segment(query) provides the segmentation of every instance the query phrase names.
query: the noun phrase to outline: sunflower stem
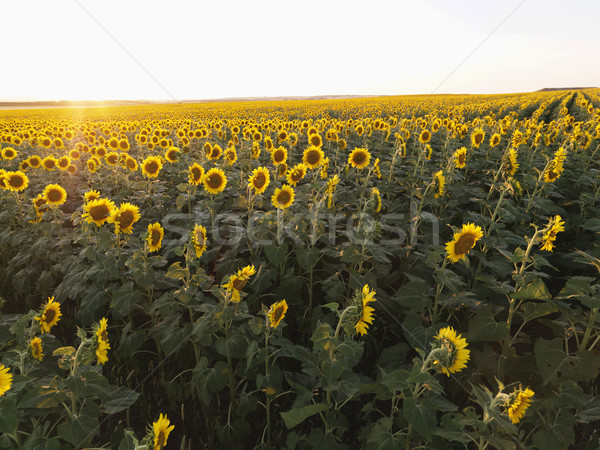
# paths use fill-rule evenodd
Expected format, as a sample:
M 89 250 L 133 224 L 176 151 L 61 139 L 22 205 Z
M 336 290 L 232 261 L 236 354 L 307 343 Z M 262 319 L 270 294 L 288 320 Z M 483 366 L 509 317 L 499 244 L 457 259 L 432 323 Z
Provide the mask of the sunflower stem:
M 437 321 L 438 309 L 438 304 L 440 296 L 442 291 L 445 286 L 445 282 L 437 284 L 435 298 L 431 315 L 432 325 Z M 448 262 L 448 258 L 444 257 L 443 263 L 439 271 L 440 276 L 444 277 L 444 272 Z M 445 280 L 445 277 L 441 279 Z

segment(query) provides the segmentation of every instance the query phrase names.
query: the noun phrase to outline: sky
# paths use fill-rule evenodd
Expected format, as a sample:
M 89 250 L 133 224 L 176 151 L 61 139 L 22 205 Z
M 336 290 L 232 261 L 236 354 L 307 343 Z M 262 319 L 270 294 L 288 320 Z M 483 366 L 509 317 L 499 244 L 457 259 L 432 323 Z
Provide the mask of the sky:
M 447 93 L 490 94 L 534 91 L 546 87 L 600 86 L 600 0 L 574 0 L 568 3 L 556 0 L 420 0 L 344 0 L 162 1 L 23 0 L 3 3 L 0 30 L 0 101 L 31 100 L 180 100 L 249 97 L 340 95 L 393 95 Z

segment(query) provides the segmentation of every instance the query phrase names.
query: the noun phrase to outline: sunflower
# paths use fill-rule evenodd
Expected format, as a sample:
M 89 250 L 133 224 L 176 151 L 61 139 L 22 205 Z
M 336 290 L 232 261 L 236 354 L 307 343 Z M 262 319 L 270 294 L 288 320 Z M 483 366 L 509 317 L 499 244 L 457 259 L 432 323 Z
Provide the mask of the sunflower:
M 118 153 L 114 152 L 110 152 L 106 157 L 105 159 L 106 163 L 112 166 L 114 166 L 118 163 L 120 159 L 120 155 Z
M 69 157 L 73 160 L 78 160 L 81 156 L 80 151 L 76 149 L 72 149 L 69 153 Z
M 176 162 L 178 159 L 180 151 L 180 149 L 174 146 L 172 146 L 165 152 L 164 157 L 166 160 L 172 163 Z
M 229 145 L 225 151 L 225 157 L 228 161 L 229 165 L 233 165 L 237 160 L 237 153 L 234 145 Z
M 127 167 L 130 171 L 136 171 L 138 168 L 138 164 L 136 160 L 132 157 L 128 155 L 126 159 L 125 163 Z
M 31 356 L 35 359 L 39 361 L 42 361 L 44 355 L 43 352 L 42 342 L 40 338 L 39 337 L 35 337 L 29 342 Z
M 95 173 L 99 166 L 99 163 L 97 158 L 95 157 L 91 157 L 93 158 L 88 159 L 87 164 L 88 169 L 90 173 Z
M 363 335 L 367 334 L 368 325 L 373 323 L 373 313 L 375 309 L 367 304 L 376 301 L 375 297 L 376 291 L 370 291 L 368 284 L 365 284 L 361 292 L 357 297 L 358 301 L 359 313 L 358 319 L 355 325 L 355 330 L 357 334 Z
M 166 446 L 168 437 L 170 433 L 174 428 L 174 425 L 170 425 L 170 422 L 166 415 L 164 415 L 161 413 L 158 420 L 154 422 L 152 426 L 153 430 L 154 439 L 153 450 L 162 450 Z
M 99 191 L 95 190 L 90 190 L 84 193 L 84 197 L 86 202 L 90 202 L 94 200 L 96 200 L 100 198 L 100 194 Z
M 508 157 L 510 169 L 510 176 L 514 176 L 519 167 L 519 163 L 517 162 L 518 152 L 517 154 L 517 149 L 513 148 L 509 149 Z
M 119 140 L 115 137 L 111 138 L 110 138 L 107 144 L 110 149 L 117 150 L 119 147 Z
M 323 179 L 327 178 L 328 174 L 329 165 L 330 161 L 328 157 L 325 157 L 322 162 L 320 171 L 320 175 L 321 179 Z
M 148 233 L 147 237 L 148 251 L 153 252 L 158 251 L 161 247 L 162 240 L 164 236 L 164 229 L 161 224 L 157 222 L 158 223 L 153 223 L 148 225 Z
M 256 273 L 255 267 L 253 265 L 247 266 L 242 269 L 238 270 L 237 274 L 231 275 L 228 281 L 225 285 L 221 286 L 227 290 L 227 297 L 234 303 L 239 303 L 241 299 L 240 294 L 241 290 L 244 288 L 245 284 L 249 281 L 250 277 Z
M 270 174 L 268 169 L 261 166 L 254 170 L 252 174 L 249 178 L 248 187 L 254 189 L 255 194 L 261 194 L 265 191 L 268 186 L 270 182 Z
M 310 146 L 318 147 L 319 148 L 323 145 L 323 141 L 319 133 L 317 132 L 308 135 L 308 142 Z
M 422 144 L 425 144 L 429 142 L 431 138 L 431 133 L 429 130 L 425 129 L 420 133 L 419 140 Z
M 267 312 L 267 314 L 269 321 L 269 326 L 273 328 L 277 328 L 284 317 L 288 309 L 287 303 L 285 299 L 277 302 L 272 305 Z
M 468 223 L 463 225 L 462 230 L 458 232 L 454 233 L 453 240 L 447 243 L 446 246 L 447 258 L 455 263 L 462 259 L 464 259 L 466 254 L 474 247 L 476 242 L 484 235 L 480 227 L 470 223 Z
M 118 149 L 121 151 L 127 151 L 130 149 L 130 145 L 128 140 L 125 136 L 124 138 L 120 139 L 118 143 Z
M 221 156 L 223 152 L 222 148 L 217 144 L 216 143 L 213 147 L 212 145 L 211 153 L 207 155 L 210 160 L 218 160 Z
M 163 164 L 162 160 L 158 157 L 154 156 L 148 156 L 142 163 L 142 174 L 149 178 L 153 178 L 157 177 L 159 173 L 162 168 Z
M 87 202 L 84 207 L 85 212 L 82 216 L 86 221 L 88 223 L 94 223 L 98 226 L 101 226 L 103 224 L 112 216 L 113 212 L 116 208 L 115 204 L 111 200 L 105 199 L 98 199 Z
M 28 187 L 29 180 L 25 173 L 21 171 L 9 171 L 4 173 L 4 185 L 6 189 L 13 191 L 18 192 L 22 191 Z
M 273 141 L 272 140 L 270 136 L 266 136 L 264 139 L 264 141 L 265 149 L 270 152 L 274 147 Z
M 490 147 L 492 147 L 492 148 L 496 146 L 500 143 L 501 139 L 501 137 L 499 133 L 496 133 L 492 135 L 490 139 Z
M 368 166 L 370 162 L 371 156 L 370 152 L 365 148 L 355 148 L 350 154 L 348 158 L 348 163 L 354 167 L 358 169 L 362 169 Z
M 435 189 L 436 191 L 434 195 L 435 199 L 440 197 L 444 195 L 445 190 L 445 177 L 442 170 L 435 172 L 434 177 Z
M 378 158 L 376 158 L 373 165 L 373 170 L 378 179 L 379 179 L 382 177 L 380 167 L 380 159 Z
M 58 184 L 48 184 L 45 188 L 42 194 L 45 201 L 48 205 L 59 206 L 65 203 L 67 198 L 67 194 L 64 188 Z
M 97 358 L 99 364 L 105 364 L 108 360 L 108 356 L 107 354 L 111 347 L 109 343 L 107 329 L 107 318 L 102 318 L 99 323 L 95 325 L 94 330 L 94 334 L 96 338 L 95 345 L 95 354 Z
M 299 181 L 303 179 L 306 174 L 307 168 L 304 163 L 299 163 L 291 169 L 287 174 L 287 180 L 290 185 L 296 186 Z
M 565 222 L 564 222 L 559 214 L 549 220 L 548 224 L 544 232 L 541 249 L 547 251 L 552 252 L 554 247 L 554 242 L 556 238 L 557 233 L 565 230 L 564 226 Z
M 278 166 L 282 164 L 285 164 L 287 160 L 287 149 L 281 146 L 273 150 L 273 151 L 271 155 L 274 166 Z
M 201 225 L 195 224 L 195 226 L 191 236 L 193 245 L 196 253 L 196 257 L 199 259 L 206 249 L 206 240 L 207 242 L 206 236 L 207 232 L 205 227 Z
M 13 375 L 9 373 L 9 368 L 0 363 L 0 396 L 4 395 L 12 386 L 12 381 Z
M 42 208 L 46 205 L 46 200 L 42 194 L 38 194 L 38 196 L 32 200 L 32 203 L 34 207 L 38 221 L 42 221 L 43 212 Z
M 202 181 L 205 171 L 203 167 L 199 164 L 195 163 L 190 166 L 189 167 L 189 183 L 195 185 L 199 185 Z
M 514 391 L 509 397 L 507 402 L 505 406 L 507 408 L 506 411 L 513 424 L 517 423 L 521 420 L 525 413 L 531 402 L 531 397 L 533 397 L 534 393 L 531 389 L 527 388 L 524 391 L 521 387 Z
M 471 143 L 473 147 L 478 148 L 480 148 L 479 147 L 483 141 L 485 136 L 485 132 L 480 128 L 478 128 L 474 130 L 474 131 L 471 135 Z
M 281 209 L 285 209 L 291 206 L 294 200 L 294 195 L 295 197 L 294 191 L 292 187 L 288 185 L 283 185 L 282 188 L 277 188 L 274 193 L 272 197 L 272 202 L 275 207 Z
M 43 307 L 43 309 L 39 315 L 34 318 L 40 323 L 41 331 L 43 333 L 48 333 L 53 326 L 57 324 L 62 314 L 60 310 L 60 304 L 54 301 L 54 296 L 49 298 L 47 302 Z
M 451 373 L 455 373 L 460 371 L 467 366 L 467 362 L 470 358 L 470 350 L 466 349 L 467 345 L 466 339 L 461 337 L 452 327 L 447 327 L 439 330 L 435 338 L 434 351 L 438 357 L 434 359 L 433 364 L 437 366 L 439 370 L 449 377 Z
M 32 155 L 32 156 L 28 158 L 28 162 L 31 168 L 38 168 L 40 167 L 42 163 L 42 159 L 37 155 Z
M 5 147 L 7 148 L 3 148 L 1 152 L 2 158 L 10 160 L 14 159 L 16 157 L 18 153 L 14 148 L 10 147 Z
M 465 168 L 466 166 L 466 153 L 467 151 L 465 147 L 461 147 L 455 151 L 454 155 L 453 155 L 455 163 L 455 167 L 459 169 Z
M 374 187 L 372 189 L 372 193 L 375 198 L 376 202 L 375 212 L 377 213 L 381 211 L 382 203 L 380 192 L 378 188 Z
M 227 179 L 222 169 L 216 168 L 212 168 L 206 172 L 203 178 L 203 183 L 206 191 L 212 194 L 217 194 L 223 191 L 227 184 Z
M 131 234 L 133 224 L 138 221 L 141 217 L 138 206 L 133 205 L 129 203 L 122 203 L 118 209 L 114 209 L 107 222 L 115 224 L 115 233 L 118 234 L 120 233 Z
M 253 160 L 254 159 L 258 159 L 260 155 L 261 150 L 260 149 L 259 143 L 255 141 L 252 145 L 252 149 L 251 151 Z
M 323 151 L 318 147 L 314 146 L 310 146 L 304 150 L 303 157 L 303 162 L 308 168 L 313 169 L 318 168 L 322 163 L 325 157 Z
M 61 138 L 55 138 L 53 141 L 54 146 L 58 149 L 62 149 L 64 146 L 63 142 Z

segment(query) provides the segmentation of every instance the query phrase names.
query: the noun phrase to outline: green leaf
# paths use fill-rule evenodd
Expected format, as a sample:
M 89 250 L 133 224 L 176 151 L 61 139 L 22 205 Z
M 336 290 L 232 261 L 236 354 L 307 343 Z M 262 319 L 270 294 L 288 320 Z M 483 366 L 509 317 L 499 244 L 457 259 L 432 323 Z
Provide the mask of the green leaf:
M 410 371 L 403 369 L 397 369 L 387 374 L 384 374 L 381 384 L 385 386 L 391 391 L 400 391 L 405 389 L 409 386 L 407 380 L 410 375 Z
M 89 402 L 84 408 L 79 416 L 74 420 L 58 425 L 58 435 L 60 437 L 76 447 L 76 448 L 80 448 L 85 445 L 88 446 L 92 439 L 99 431 L 99 423 L 98 419 L 99 413 L 99 409 L 97 405 Z
M 107 400 L 102 403 L 102 411 L 107 414 L 115 414 L 126 409 L 136 402 L 140 394 L 123 386 L 114 390 L 107 398 Z
M 571 413 L 564 409 L 560 411 L 559 416 L 550 424 L 548 429 L 538 432 L 533 435 L 533 443 L 537 448 L 547 450 L 561 450 L 569 447 L 574 443 L 575 437 L 574 433 L 575 419 Z
M 333 359 L 326 359 L 321 365 L 321 369 L 324 377 L 328 385 L 332 385 L 334 381 L 338 379 L 343 372 L 344 368 L 344 364 L 341 360 Z
M 12 399 L 5 398 L 0 400 L 0 433 L 14 434 L 16 430 L 18 419 L 17 411 L 15 401 Z
M 403 406 L 403 412 L 405 417 L 418 433 L 424 437 L 427 441 L 431 441 L 433 437 L 433 433 L 437 425 L 436 410 L 433 402 L 428 400 L 416 399 L 412 397 L 408 397 L 404 399 Z
M 287 244 L 282 244 L 280 247 L 275 244 L 264 247 L 265 254 L 267 258 L 274 266 L 278 267 L 284 259 L 288 253 L 288 249 Z
M 525 287 L 511 295 L 513 299 L 525 299 L 544 300 L 548 300 L 552 298 L 550 293 L 547 288 L 545 284 L 541 279 L 537 278 L 536 280 L 530 283 Z
M 179 262 L 175 262 L 169 267 L 165 276 L 172 279 L 181 280 L 185 279 L 187 273 L 185 269 L 181 267 L 181 263 Z
M 508 334 L 508 327 L 505 320 L 497 322 L 494 317 L 491 305 L 485 305 L 479 309 L 474 317 L 469 322 L 467 339 L 470 341 L 497 342 L 505 338 Z
M 571 370 L 571 358 L 564 353 L 563 348 L 564 341 L 560 338 L 556 338 L 552 340 L 546 340 L 541 338 L 536 341 L 534 349 L 536 362 L 544 384 L 546 384 L 551 381 L 556 384 L 558 381 L 559 377 L 563 376 Z
M 287 412 L 282 412 L 281 415 L 287 428 L 290 429 L 298 425 L 313 415 L 326 410 L 329 409 L 328 405 L 320 403 L 318 404 L 313 404 L 307 405 L 303 407 L 293 409 Z

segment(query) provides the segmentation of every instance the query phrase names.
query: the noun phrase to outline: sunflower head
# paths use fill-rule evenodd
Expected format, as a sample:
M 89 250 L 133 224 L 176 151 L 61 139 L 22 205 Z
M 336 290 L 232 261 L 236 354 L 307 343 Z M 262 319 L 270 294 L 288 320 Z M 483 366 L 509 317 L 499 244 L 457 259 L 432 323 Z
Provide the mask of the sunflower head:
M 107 318 L 102 318 L 94 327 L 94 331 L 93 329 L 95 339 L 94 346 L 94 351 L 97 358 L 99 364 L 105 364 L 108 360 L 108 351 L 111 348 L 109 342 L 108 338 L 107 325 Z
M 452 373 L 458 372 L 465 368 L 470 357 L 470 350 L 467 349 L 467 341 L 451 327 L 447 327 L 440 330 L 435 337 L 435 341 L 433 345 L 432 354 L 432 359 L 434 367 L 448 376 Z
M 463 224 L 462 230 L 458 232 L 454 233 L 453 240 L 447 243 L 446 246 L 447 257 L 453 264 L 465 258 L 466 254 L 473 248 L 478 240 L 483 236 L 483 232 L 480 227 L 471 223 Z
M 114 209 L 108 221 L 109 223 L 113 223 L 115 226 L 115 233 L 118 234 L 120 233 L 131 234 L 133 224 L 138 221 L 141 217 L 139 210 L 139 207 L 126 202 L 127 203 L 122 203 L 118 209 Z
M 255 194 L 261 194 L 265 191 L 268 186 L 270 182 L 270 174 L 268 169 L 264 167 L 259 167 L 255 169 L 249 179 L 249 183 L 248 184 L 249 188 L 254 189 Z
M 20 171 L 9 171 L 5 172 L 3 176 L 4 182 L 4 187 L 9 190 L 13 191 L 18 192 L 22 191 L 27 188 L 29 183 L 29 179 L 25 173 L 19 170 Z
M 42 194 L 47 204 L 53 206 L 59 206 L 65 203 L 67 196 L 65 189 L 61 186 L 57 184 L 48 184 L 45 188 Z
M 287 301 L 284 299 L 275 303 L 271 306 L 267 312 L 268 322 L 269 320 L 269 326 L 273 328 L 277 328 L 285 316 L 288 309 Z
M 287 180 L 290 185 L 296 186 L 299 181 L 303 179 L 306 174 L 307 168 L 304 163 L 299 163 L 287 172 Z
M 39 322 L 42 333 L 48 333 L 53 326 L 56 325 L 62 315 L 60 308 L 60 304 L 54 301 L 54 297 L 50 297 L 39 314 L 34 318 Z
M 37 336 L 30 340 L 29 346 L 30 348 L 30 353 L 32 357 L 33 358 L 39 361 L 42 361 L 44 355 L 43 352 L 42 340 Z
M 368 284 L 365 284 L 361 290 L 355 292 L 353 304 L 357 313 L 355 319 L 352 321 L 355 323 L 354 327 L 356 334 L 364 335 L 367 334 L 369 326 L 372 324 L 374 319 L 373 314 L 375 310 L 373 307 L 369 306 L 369 303 L 376 301 L 375 296 L 376 292 L 369 288 Z
M 195 224 L 194 230 L 193 230 L 191 235 L 192 243 L 194 247 L 197 258 L 200 258 L 206 249 L 206 240 L 207 232 L 205 227 L 201 225 Z
M 100 226 L 109 220 L 116 208 L 115 204 L 110 200 L 102 198 L 101 198 L 87 202 L 84 207 L 85 212 L 82 216 L 86 221 L 88 223 L 93 223 Z
M 419 142 L 425 144 L 429 142 L 431 138 L 431 132 L 428 130 L 426 129 L 422 131 L 419 137 Z
M 478 148 L 481 144 L 483 141 L 485 136 L 485 132 L 480 128 L 476 128 L 478 129 L 475 129 L 471 136 L 471 143 L 473 147 Z
M 161 414 L 159 415 L 159 419 L 152 424 L 153 442 L 153 450 L 161 450 L 166 447 L 168 437 L 171 432 L 174 428 L 174 425 L 170 425 L 170 422 L 166 415 Z
M 465 147 L 462 147 L 455 151 L 454 156 L 455 167 L 459 169 L 465 168 L 466 166 L 466 155 L 467 151 Z
M 13 375 L 9 372 L 9 368 L 0 363 L 0 397 L 2 396 L 11 388 L 12 384 Z
M 531 402 L 531 398 L 534 396 L 534 392 L 530 388 L 523 389 L 520 387 L 513 392 L 513 393 L 509 395 L 505 405 L 506 412 L 513 424 L 517 424 L 521 420 L 525 413 Z
M 189 183 L 195 185 L 199 185 L 202 181 L 205 171 L 203 167 L 199 164 L 195 163 L 190 166 L 189 167 Z
M 178 147 L 172 146 L 165 152 L 164 157 L 169 162 L 173 163 L 177 161 L 179 157 L 180 150 Z
M 556 239 L 556 235 L 560 232 L 565 231 L 564 227 L 565 223 L 559 214 L 549 220 L 548 224 L 544 230 L 544 234 L 542 240 L 542 244 L 541 249 L 547 251 L 552 252 L 554 248 L 554 242 Z
M 362 169 L 368 166 L 370 162 L 371 156 L 370 152 L 365 148 L 355 148 L 350 154 L 348 158 L 348 163 L 353 167 L 358 169 Z
M 271 154 L 273 163 L 276 167 L 282 164 L 285 164 L 287 160 L 287 148 L 281 146 L 273 150 Z
M 158 157 L 154 156 L 148 156 L 142 163 L 142 172 L 146 177 L 151 178 L 156 178 L 162 168 L 163 164 L 162 160 Z
M 314 146 L 310 146 L 304 151 L 303 158 L 303 162 L 308 168 L 313 169 L 318 168 L 322 164 L 325 157 L 323 151 L 318 147 Z
M 206 191 L 212 194 L 217 194 L 223 191 L 227 184 L 227 179 L 222 169 L 216 168 L 212 168 L 207 171 L 203 178 L 203 183 Z
M 288 185 L 285 185 L 281 188 L 277 188 L 274 193 L 272 197 L 272 202 L 275 207 L 279 209 L 285 209 L 290 207 L 294 200 L 295 195 L 294 191 L 292 187 Z

